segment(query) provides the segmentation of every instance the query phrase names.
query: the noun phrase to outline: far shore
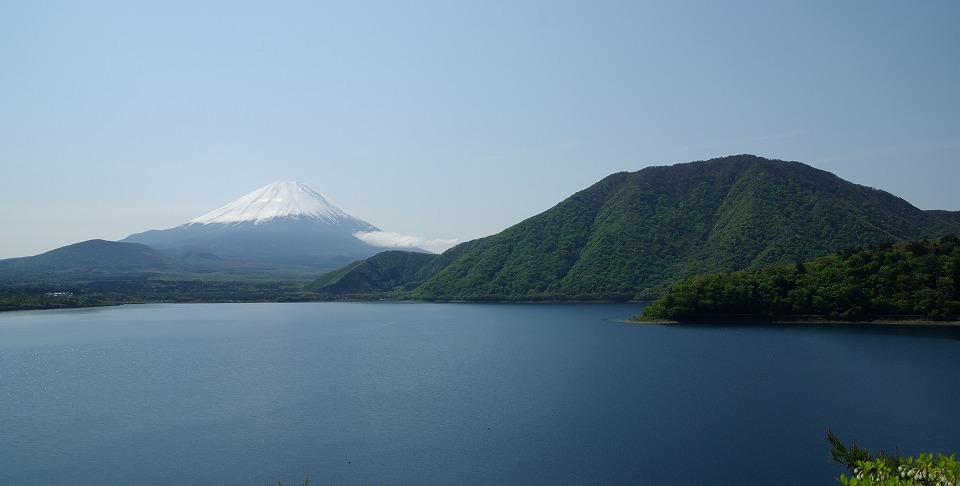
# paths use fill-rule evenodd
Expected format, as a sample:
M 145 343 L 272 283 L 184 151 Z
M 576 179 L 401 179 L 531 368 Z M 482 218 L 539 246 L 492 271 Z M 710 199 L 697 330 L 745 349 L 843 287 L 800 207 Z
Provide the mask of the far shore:
M 923 326 L 960 327 L 960 321 L 938 321 L 911 317 L 907 318 L 893 318 L 889 317 L 866 320 L 840 320 L 814 316 L 764 319 L 760 318 L 745 318 L 726 316 L 707 317 L 682 321 L 657 319 L 645 319 L 638 316 L 629 319 L 625 322 L 644 324 L 680 325 L 687 324 L 714 324 L 718 325 L 731 324 L 752 324 L 815 325 L 877 325 L 888 326 L 892 325 L 909 326 Z

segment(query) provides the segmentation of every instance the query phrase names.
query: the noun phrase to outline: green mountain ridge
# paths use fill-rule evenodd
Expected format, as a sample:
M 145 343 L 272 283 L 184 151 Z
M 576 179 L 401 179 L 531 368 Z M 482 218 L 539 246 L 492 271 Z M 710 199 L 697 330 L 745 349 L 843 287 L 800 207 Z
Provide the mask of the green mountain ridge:
M 417 276 L 438 255 L 400 251 L 384 251 L 373 257 L 355 262 L 341 269 L 330 272 L 324 275 L 314 283 L 311 287 L 323 287 L 327 292 L 340 293 L 346 292 L 357 293 L 390 292 L 403 285 L 407 282 L 417 281 Z
M 379 292 L 423 300 L 645 300 L 658 297 L 673 283 L 685 277 L 712 272 L 757 269 L 769 264 L 807 260 L 844 248 L 933 237 L 960 232 L 960 213 L 945 211 L 923 211 L 886 192 L 845 181 L 830 173 L 796 162 L 783 162 L 746 154 L 669 166 L 649 167 L 636 172 L 616 173 L 573 195 L 548 210 L 492 236 L 460 245 L 434 258 L 423 258 L 421 267 L 406 259 L 399 269 L 390 269 L 390 261 L 401 261 L 398 255 L 376 256 L 343 269 L 315 281 L 309 289 L 322 294 L 366 294 Z
M 315 292 L 338 294 L 350 294 L 359 296 L 376 294 L 380 297 L 404 297 L 406 291 L 411 290 L 444 268 L 465 251 L 479 244 L 483 238 L 460 244 L 439 255 L 415 252 L 391 250 L 382 252 L 366 259 L 355 262 L 340 269 L 326 273 L 308 285 L 306 289 Z

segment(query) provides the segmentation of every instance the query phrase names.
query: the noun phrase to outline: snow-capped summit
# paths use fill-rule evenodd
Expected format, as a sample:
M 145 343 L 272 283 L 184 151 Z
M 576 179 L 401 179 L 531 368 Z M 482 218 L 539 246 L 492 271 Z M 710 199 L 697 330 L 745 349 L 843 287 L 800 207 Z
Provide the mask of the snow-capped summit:
M 288 276 L 292 271 L 315 272 L 335 269 L 357 260 L 364 259 L 387 249 L 371 245 L 356 236 L 381 231 L 369 223 L 344 211 L 305 184 L 293 182 L 276 182 L 251 192 L 217 209 L 174 228 L 147 231 L 129 236 L 120 241 L 145 244 L 204 271 Z
M 271 220 L 281 218 L 297 219 L 304 218 L 312 219 L 334 225 L 348 225 L 366 229 L 373 228 L 370 224 L 342 210 L 307 185 L 296 182 L 275 182 L 247 194 L 215 210 L 189 221 L 186 225 L 201 224 L 233 224 L 247 222 L 258 224 Z

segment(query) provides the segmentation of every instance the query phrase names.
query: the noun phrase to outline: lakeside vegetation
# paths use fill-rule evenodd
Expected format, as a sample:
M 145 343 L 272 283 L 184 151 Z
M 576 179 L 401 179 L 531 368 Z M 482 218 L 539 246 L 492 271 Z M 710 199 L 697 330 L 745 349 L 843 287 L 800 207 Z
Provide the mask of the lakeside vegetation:
M 870 320 L 883 318 L 933 320 L 956 320 L 960 314 L 960 239 L 953 235 L 940 238 L 844 250 L 812 261 L 766 267 L 761 270 L 711 274 L 689 278 L 676 284 L 663 296 L 644 309 L 644 319 L 676 320 L 744 319 L 823 318 L 834 320 Z
M 960 315 L 960 239 L 953 235 L 935 239 L 883 244 L 845 250 L 807 262 L 768 266 L 756 271 L 723 272 L 692 277 L 679 282 L 644 310 L 644 320 L 705 320 L 709 319 L 778 320 L 792 319 L 805 320 L 957 320 Z M 312 283 L 294 280 L 239 279 L 213 275 L 202 278 L 182 278 L 175 275 L 159 276 L 103 277 L 63 280 L 58 276 L 43 280 L 0 282 L 0 311 L 100 306 L 130 303 L 265 302 L 402 299 L 432 300 L 402 283 L 421 279 L 479 243 L 470 242 L 452 254 L 434 255 L 392 251 L 353 264 Z M 462 296 L 471 301 L 629 300 L 615 296 L 587 294 L 567 297 L 551 294 L 473 294 Z M 371 282 L 382 282 L 382 286 L 369 286 Z
M 843 474 L 837 479 L 843 486 L 947 486 L 960 484 L 960 466 L 955 455 L 948 456 L 938 453 L 935 458 L 933 454 L 920 454 L 916 460 L 912 457 L 903 458 L 897 454 L 889 455 L 883 452 L 875 454 L 855 444 L 846 447 L 832 431 L 828 430 L 826 438 L 831 445 L 830 459 L 845 466 L 851 473 L 850 478 Z
M 679 282 L 644 310 L 643 319 L 676 321 L 715 319 L 764 320 L 874 320 L 878 319 L 955 320 L 960 316 L 960 239 L 953 235 L 935 239 L 883 244 L 844 250 L 812 261 L 768 266 L 756 271 L 723 272 L 692 277 Z M 203 278 L 179 278 L 175 276 L 98 277 L 87 280 L 52 279 L 0 283 L 0 311 L 101 306 L 129 303 L 262 302 L 401 299 L 424 297 L 401 284 L 430 274 L 454 256 L 390 251 L 354 264 L 312 283 L 294 280 L 241 279 L 210 276 Z M 564 298 L 553 294 L 471 294 L 462 296 L 471 301 L 627 300 L 589 294 Z M 384 282 L 382 286 L 369 286 L 369 282 Z M 465 244 L 463 252 L 477 243 Z
M 304 282 L 293 281 L 200 279 L 185 280 L 158 278 L 114 278 L 83 281 L 44 281 L 24 283 L 10 283 L 0 284 L 0 311 L 53 309 L 104 306 L 139 303 L 189 303 L 240 302 L 283 302 L 317 300 L 317 294 L 303 290 Z

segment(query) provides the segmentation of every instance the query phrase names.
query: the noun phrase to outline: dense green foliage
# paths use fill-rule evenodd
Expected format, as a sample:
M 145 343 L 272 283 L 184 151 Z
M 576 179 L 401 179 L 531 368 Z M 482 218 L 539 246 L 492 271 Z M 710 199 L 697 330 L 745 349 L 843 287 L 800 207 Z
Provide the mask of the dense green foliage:
M 415 288 L 447 266 L 464 252 L 482 243 L 485 239 L 478 239 L 458 245 L 439 255 L 400 251 L 385 251 L 367 259 L 355 262 L 345 267 L 325 274 L 305 287 L 309 291 L 315 292 L 318 298 L 327 299 L 341 298 L 358 299 L 383 298 L 402 299 L 410 299 L 410 290 Z
M 54 309 L 102 306 L 115 304 L 115 302 L 105 300 L 96 296 L 76 295 L 69 293 L 31 293 L 20 290 L 6 291 L 0 288 L 0 311 Z
M 354 293 L 358 294 L 373 293 L 386 293 L 396 290 L 406 282 L 417 281 L 420 274 L 429 263 L 439 255 L 401 251 L 386 251 L 366 259 L 355 262 L 341 269 L 326 273 L 307 287 L 312 290 L 324 293 Z
M 413 292 L 414 297 L 423 299 L 508 300 L 515 297 L 530 300 L 576 297 L 564 291 L 564 283 L 587 243 L 591 229 L 606 200 L 621 186 L 628 175 L 622 173 L 610 176 L 587 190 L 579 192 L 552 209 L 527 220 L 485 240 L 453 261 Z
M 936 458 L 931 454 L 920 454 L 916 461 L 912 457 L 902 458 L 897 455 L 887 455 L 882 452 L 878 455 L 874 455 L 865 449 L 853 444 L 848 448 L 829 430 L 826 438 L 831 444 L 831 459 L 846 466 L 852 473 L 851 477 L 842 474 L 838 479 L 843 486 L 944 486 L 960 484 L 960 466 L 955 455 L 947 456 L 938 453 Z
M 960 240 L 952 235 L 938 239 L 872 246 L 857 250 L 846 250 L 811 262 L 766 267 L 760 270 L 710 274 L 687 279 L 675 285 L 660 299 L 654 302 L 644 310 L 644 318 L 677 320 L 728 317 L 781 318 L 785 316 L 819 316 L 835 319 L 870 319 L 882 316 L 915 316 L 927 319 L 956 319 L 960 314 Z
M 831 174 L 805 165 L 743 155 L 665 167 L 651 167 L 637 172 L 613 174 L 546 211 L 490 237 L 453 248 L 428 264 L 431 271 L 414 271 L 415 280 L 394 280 L 392 276 L 412 273 L 409 267 L 391 273 L 383 268 L 375 272 L 363 266 L 351 267 L 361 273 L 350 285 L 326 290 L 346 294 L 385 288 L 412 290 L 408 297 L 429 300 L 641 300 L 659 297 L 671 284 L 686 277 L 709 272 L 757 269 L 769 264 L 811 259 L 847 247 L 931 237 L 960 231 L 960 218 L 949 212 L 925 212 L 888 193 L 847 182 Z M 381 272 L 389 274 L 385 283 L 377 281 Z

